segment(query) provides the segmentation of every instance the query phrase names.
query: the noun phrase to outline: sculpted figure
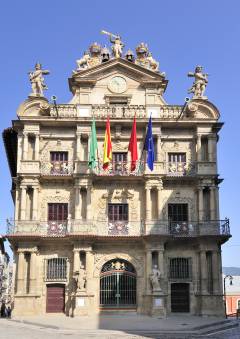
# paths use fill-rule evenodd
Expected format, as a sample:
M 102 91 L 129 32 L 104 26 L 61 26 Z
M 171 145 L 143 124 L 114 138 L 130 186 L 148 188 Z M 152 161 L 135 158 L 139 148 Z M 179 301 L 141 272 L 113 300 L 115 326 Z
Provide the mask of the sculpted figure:
M 74 275 L 73 277 L 76 282 L 77 287 L 77 291 L 81 291 L 85 289 L 86 277 L 86 272 L 83 266 L 80 266 L 80 267 L 79 271 L 75 271 Z
M 151 69 L 155 71 L 158 71 L 159 67 L 159 62 L 158 62 L 153 58 L 151 53 L 149 51 L 147 58 L 148 61 Z
M 161 291 L 160 283 L 159 281 L 161 276 L 161 272 L 160 271 L 157 267 L 157 265 L 155 265 L 152 269 L 152 273 L 151 273 L 149 278 L 150 280 L 153 292 L 156 291 Z
M 84 55 L 81 59 L 76 60 L 76 62 L 78 66 L 77 70 L 81 70 L 84 69 L 89 68 L 90 64 L 89 65 L 90 55 L 88 51 L 86 51 L 85 50 Z
M 203 67 L 201 66 L 196 66 L 194 74 L 193 72 L 189 72 L 188 75 L 188 77 L 194 77 L 195 79 L 195 80 L 192 86 L 188 91 L 188 93 L 193 93 L 195 98 L 203 98 L 203 95 L 205 91 L 208 81 L 208 77 L 207 79 L 208 74 L 204 74 L 202 71 Z
M 35 67 L 35 71 L 32 71 L 27 74 L 29 74 L 29 78 L 32 86 L 32 93 L 31 95 L 39 96 L 43 96 L 43 90 L 46 90 L 47 88 L 46 84 L 44 83 L 44 79 L 43 75 L 48 75 L 50 72 L 47 70 L 42 70 L 42 66 L 40 63 L 36 63 Z
M 116 58 L 120 58 L 122 55 L 122 50 L 124 46 L 124 45 L 121 40 L 121 37 L 119 35 L 115 35 L 109 32 L 102 30 L 101 33 L 108 35 L 110 38 L 110 42 L 113 43 L 112 49 L 114 57 Z

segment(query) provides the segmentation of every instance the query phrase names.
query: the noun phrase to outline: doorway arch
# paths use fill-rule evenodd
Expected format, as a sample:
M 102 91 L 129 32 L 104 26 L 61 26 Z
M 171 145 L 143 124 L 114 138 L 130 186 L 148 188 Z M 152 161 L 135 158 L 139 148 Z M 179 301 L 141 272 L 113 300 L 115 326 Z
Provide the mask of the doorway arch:
M 136 271 L 133 265 L 129 262 L 123 259 L 117 258 L 106 262 L 102 267 L 100 275 L 100 307 L 105 308 L 136 308 Z

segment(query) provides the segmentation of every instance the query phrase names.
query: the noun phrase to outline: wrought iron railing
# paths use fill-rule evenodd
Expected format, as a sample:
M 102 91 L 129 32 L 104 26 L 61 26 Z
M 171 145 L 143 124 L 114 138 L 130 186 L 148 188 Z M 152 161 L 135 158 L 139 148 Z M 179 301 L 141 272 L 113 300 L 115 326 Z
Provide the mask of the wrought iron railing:
M 196 172 L 196 163 L 192 162 L 167 162 L 166 165 L 166 174 L 169 176 L 183 176 L 194 175 Z
M 105 170 L 103 167 L 103 163 L 99 161 L 96 166 L 92 171 L 94 174 L 104 176 L 113 176 L 117 175 L 124 176 L 131 176 L 129 175 L 136 176 L 141 175 L 144 173 L 145 169 L 145 162 L 143 161 L 138 160 L 133 168 L 131 162 L 121 161 L 114 162 L 114 161 L 110 162 L 107 168 Z
M 230 236 L 230 232 L 229 219 L 209 221 L 196 221 L 174 222 L 158 220 L 111 221 L 106 219 L 107 220 L 78 220 L 70 219 L 62 221 L 28 221 L 24 220 L 14 221 L 7 220 L 7 235 L 17 235 L 21 236 L 34 235 L 57 237 L 65 236 L 67 234 L 85 235 L 94 236 L 132 236 L 153 235 L 157 235 L 177 237 L 191 237 L 217 235 Z
M 59 176 L 68 176 L 73 174 L 73 162 L 71 161 L 47 161 L 49 162 L 44 161 L 42 162 L 41 163 L 41 173 L 42 175 Z

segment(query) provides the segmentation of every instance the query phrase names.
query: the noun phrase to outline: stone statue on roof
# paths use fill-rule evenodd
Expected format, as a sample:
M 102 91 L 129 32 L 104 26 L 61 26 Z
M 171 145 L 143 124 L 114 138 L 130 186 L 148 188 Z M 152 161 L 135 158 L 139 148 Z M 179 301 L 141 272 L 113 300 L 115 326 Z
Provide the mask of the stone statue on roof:
M 195 80 L 192 86 L 188 91 L 188 93 L 192 93 L 194 94 L 193 98 L 195 98 L 208 99 L 204 95 L 205 90 L 208 83 L 208 74 L 206 74 L 202 72 L 203 68 L 202 66 L 196 66 L 195 71 L 196 72 L 190 72 L 188 73 L 188 77 L 194 77 L 195 79 Z
M 35 64 L 35 71 L 31 71 L 27 74 L 29 74 L 29 79 L 31 83 L 32 89 L 32 94 L 31 92 L 30 96 L 44 96 L 43 91 L 44 90 L 48 89 L 45 83 L 44 84 L 44 79 L 43 75 L 48 75 L 50 72 L 48 70 L 44 70 L 43 71 L 42 66 L 39 62 Z
M 120 35 L 115 35 L 109 32 L 102 30 L 101 33 L 104 34 L 108 35 L 110 38 L 110 42 L 113 44 L 112 47 L 113 54 L 115 58 L 120 58 L 122 55 L 122 50 L 124 46 L 123 41 L 122 43 Z

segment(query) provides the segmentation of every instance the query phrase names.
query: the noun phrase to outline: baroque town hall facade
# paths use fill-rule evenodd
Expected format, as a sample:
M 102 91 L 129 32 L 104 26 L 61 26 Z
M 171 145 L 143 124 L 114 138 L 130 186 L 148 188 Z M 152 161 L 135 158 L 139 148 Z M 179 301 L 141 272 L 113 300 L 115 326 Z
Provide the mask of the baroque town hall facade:
M 136 56 L 130 50 L 123 56 L 121 37 L 111 35 L 112 52 L 96 43 L 92 44 L 82 58 L 77 61 L 78 66 L 69 79 L 69 86 L 73 96 L 68 104 L 51 103 L 42 94 L 45 87 L 43 75 L 50 73 L 38 64 L 30 75 L 32 91 L 27 100 L 20 105 L 13 126 L 4 131 L 3 135 L 12 178 L 12 194 L 15 206 L 15 217 L 8 221 L 7 237 L 14 252 L 15 270 L 14 315 L 43 314 L 50 312 L 64 312 L 68 315 L 80 315 L 96 313 L 102 310 L 134 310 L 139 313 L 161 316 L 184 311 L 194 315 L 223 315 L 223 307 L 221 272 L 221 246 L 230 236 L 228 220 L 219 221 L 218 186 L 221 181 L 218 177 L 216 151 L 218 134 L 223 124 L 218 121 L 220 116 L 218 110 L 203 94 L 208 80 L 199 65 L 193 73 L 188 73 L 195 79 L 192 88 L 193 98 L 183 106 L 167 105 L 163 97 L 168 82 L 145 44 L 141 43 L 136 49 Z M 112 157 L 107 168 L 103 168 L 103 147 L 107 117 L 111 124 Z M 152 119 L 152 129 L 154 160 L 152 171 L 145 160 L 149 150 L 143 151 L 150 115 Z M 134 116 L 136 116 L 138 157 L 134 170 L 131 165 L 131 154 L 128 150 Z M 89 167 L 89 157 L 93 116 L 95 121 L 98 147 L 95 166 Z

